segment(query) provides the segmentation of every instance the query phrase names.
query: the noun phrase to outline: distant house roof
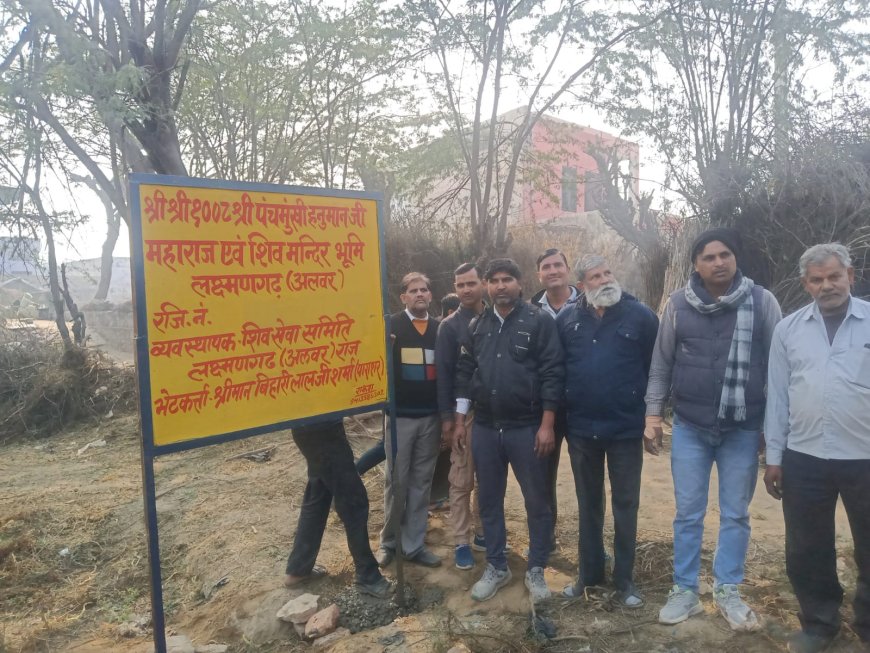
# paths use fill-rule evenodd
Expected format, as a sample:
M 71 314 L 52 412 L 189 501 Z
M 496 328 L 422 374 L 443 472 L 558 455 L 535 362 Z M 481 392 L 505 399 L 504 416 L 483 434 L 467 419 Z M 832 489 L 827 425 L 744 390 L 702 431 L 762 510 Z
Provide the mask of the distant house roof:
M 40 239 L 22 236 L 0 236 L 0 275 L 10 275 L 33 274 L 40 268 L 39 257 L 41 246 Z
M 7 290 L 12 290 L 34 294 L 39 294 L 48 292 L 46 289 L 35 285 L 26 280 L 17 277 L 13 277 L 0 282 L 0 288 Z

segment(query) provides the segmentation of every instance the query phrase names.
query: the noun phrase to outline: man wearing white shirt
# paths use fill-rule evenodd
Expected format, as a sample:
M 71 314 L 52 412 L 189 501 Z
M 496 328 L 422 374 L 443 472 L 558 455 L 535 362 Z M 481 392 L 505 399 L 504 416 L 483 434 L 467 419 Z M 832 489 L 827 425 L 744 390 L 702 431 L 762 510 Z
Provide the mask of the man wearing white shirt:
M 801 631 L 791 638 L 788 650 L 798 653 L 815 653 L 827 648 L 839 631 L 843 591 L 837 576 L 835 537 L 835 513 L 838 497 L 842 499 L 849 519 L 858 574 L 853 628 L 863 643 L 863 650 L 870 651 L 870 432 L 867 422 L 870 417 L 870 303 L 850 296 L 854 273 L 848 250 L 837 242 L 810 247 L 799 260 L 802 284 L 815 301 L 781 321 L 775 329 L 770 353 L 766 418 L 767 468 L 764 479 L 769 495 L 782 500 L 786 531 L 786 568 L 800 606 Z

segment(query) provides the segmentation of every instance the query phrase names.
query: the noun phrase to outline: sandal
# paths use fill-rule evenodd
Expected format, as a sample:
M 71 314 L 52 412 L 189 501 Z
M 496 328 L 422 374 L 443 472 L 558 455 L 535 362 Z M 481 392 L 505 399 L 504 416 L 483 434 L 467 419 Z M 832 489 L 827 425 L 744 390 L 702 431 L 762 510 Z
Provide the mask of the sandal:
M 577 583 L 573 583 L 566 586 L 562 591 L 562 596 L 568 598 L 579 598 L 584 597 L 585 593 L 585 588 L 582 583 L 578 581 Z
M 284 582 L 284 586 L 289 588 L 297 586 L 313 580 L 319 579 L 325 577 L 327 574 L 327 570 L 322 566 L 315 564 L 308 575 L 300 576 L 294 576 L 290 574 L 285 575 Z
M 620 606 L 629 609 L 637 609 L 643 607 L 645 602 L 642 596 L 634 586 L 632 586 L 624 590 L 615 592 L 613 598 Z

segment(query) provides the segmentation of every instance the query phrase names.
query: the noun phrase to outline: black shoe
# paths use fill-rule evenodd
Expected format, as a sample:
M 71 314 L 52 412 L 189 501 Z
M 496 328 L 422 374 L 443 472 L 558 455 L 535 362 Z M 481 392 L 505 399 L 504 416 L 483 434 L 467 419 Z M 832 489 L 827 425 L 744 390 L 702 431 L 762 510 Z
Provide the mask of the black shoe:
M 790 637 L 787 648 L 790 653 L 820 653 L 829 647 L 834 638 L 815 635 L 803 632 L 799 632 Z
M 379 599 L 386 599 L 394 592 L 395 588 L 387 579 L 382 576 L 375 581 L 368 583 L 357 582 L 356 585 L 360 592 Z
M 432 568 L 440 566 L 442 563 L 441 559 L 433 553 L 424 547 L 415 554 L 411 556 L 406 556 L 404 559 L 409 562 L 423 566 Z

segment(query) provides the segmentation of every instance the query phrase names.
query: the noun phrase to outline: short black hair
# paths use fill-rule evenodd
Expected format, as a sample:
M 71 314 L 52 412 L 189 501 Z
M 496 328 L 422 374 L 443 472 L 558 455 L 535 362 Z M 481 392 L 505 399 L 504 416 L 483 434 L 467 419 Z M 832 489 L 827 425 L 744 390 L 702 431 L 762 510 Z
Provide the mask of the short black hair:
M 473 270 L 476 271 L 479 278 L 483 278 L 483 272 L 479 265 L 475 263 L 471 262 L 466 262 L 457 267 L 454 271 L 454 276 L 459 276 L 467 273 Z
M 450 312 L 458 309 L 460 305 L 460 299 L 458 295 L 454 293 L 450 293 L 443 297 L 440 302 L 442 314 L 442 317 L 446 317 Z
M 521 280 L 521 272 L 519 267 L 515 261 L 509 258 L 498 258 L 490 261 L 486 269 L 484 276 L 484 280 L 489 281 L 496 273 L 503 272 L 508 274 L 518 280 Z
M 545 251 L 537 258 L 536 263 L 536 269 L 540 271 L 541 262 L 545 259 L 549 257 L 557 254 L 561 255 L 567 268 L 568 264 L 566 255 L 560 250 L 556 248 L 550 248 Z

